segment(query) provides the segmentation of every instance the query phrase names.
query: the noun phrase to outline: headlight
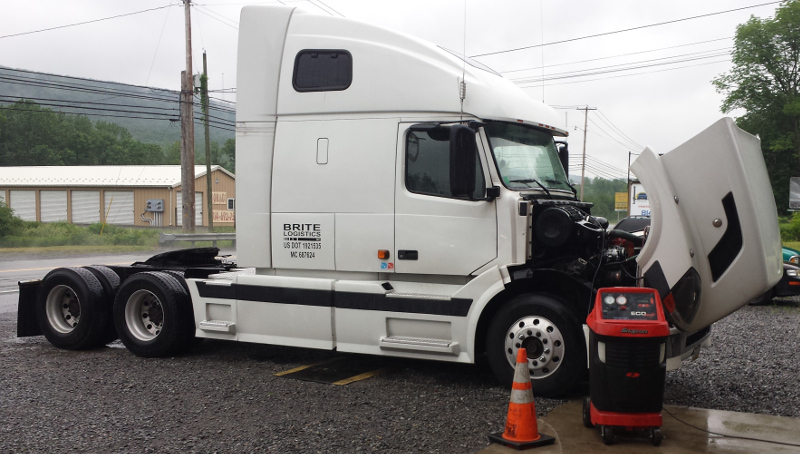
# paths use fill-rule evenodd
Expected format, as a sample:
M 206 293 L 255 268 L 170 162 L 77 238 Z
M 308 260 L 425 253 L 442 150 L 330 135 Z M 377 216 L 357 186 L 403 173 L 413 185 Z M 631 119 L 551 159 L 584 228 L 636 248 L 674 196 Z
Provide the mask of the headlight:
M 787 275 L 791 277 L 797 277 L 798 275 L 798 270 L 791 269 L 787 269 L 786 272 Z
M 796 255 L 790 258 L 789 262 L 793 264 L 800 264 L 800 256 Z

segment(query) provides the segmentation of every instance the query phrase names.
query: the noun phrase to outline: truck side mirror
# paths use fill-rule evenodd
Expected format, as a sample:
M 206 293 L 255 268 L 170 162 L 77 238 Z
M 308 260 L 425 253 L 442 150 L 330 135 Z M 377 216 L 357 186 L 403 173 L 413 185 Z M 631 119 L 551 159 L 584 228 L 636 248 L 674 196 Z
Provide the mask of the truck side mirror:
M 569 158 L 568 143 L 556 143 L 558 150 L 559 159 L 564 170 L 565 174 L 567 177 L 567 181 L 569 181 Z
M 477 159 L 477 148 L 475 136 L 475 132 L 467 126 L 463 125 L 452 125 L 450 129 L 450 189 L 453 197 L 473 198 L 475 190 Z

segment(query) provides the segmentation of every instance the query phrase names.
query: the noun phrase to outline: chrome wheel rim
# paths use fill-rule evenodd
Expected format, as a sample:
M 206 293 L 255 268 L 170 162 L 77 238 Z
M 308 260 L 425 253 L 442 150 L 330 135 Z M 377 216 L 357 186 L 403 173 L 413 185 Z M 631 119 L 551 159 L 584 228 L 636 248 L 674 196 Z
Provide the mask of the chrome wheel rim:
M 125 318 L 126 324 L 132 336 L 141 341 L 149 341 L 155 339 L 160 333 L 163 327 L 164 317 L 164 313 L 162 304 L 158 298 L 151 292 L 147 290 L 141 289 L 134 292 L 128 299 L 125 310 Z
M 64 285 L 57 285 L 50 290 L 46 299 L 45 310 L 49 324 L 53 329 L 62 334 L 70 334 L 80 322 L 81 308 L 80 302 L 75 292 L 71 287 Z
M 556 372 L 563 362 L 565 347 L 563 335 L 555 324 L 548 319 L 540 316 L 527 316 L 518 320 L 507 329 L 505 344 L 505 352 L 508 361 L 512 368 L 516 366 L 517 353 L 520 348 L 526 348 L 528 368 L 532 379 L 545 378 Z

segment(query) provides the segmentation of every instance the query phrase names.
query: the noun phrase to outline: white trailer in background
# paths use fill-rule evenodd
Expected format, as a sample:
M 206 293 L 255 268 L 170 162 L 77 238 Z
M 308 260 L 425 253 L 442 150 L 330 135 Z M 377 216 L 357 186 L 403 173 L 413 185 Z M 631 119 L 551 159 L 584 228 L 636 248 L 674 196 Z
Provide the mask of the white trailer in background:
M 470 363 L 484 353 L 500 381 L 511 382 L 517 349 L 526 347 L 536 395 L 559 395 L 572 388 L 587 365 L 583 324 L 597 288 L 641 283 L 659 290 L 673 329 L 666 351 L 673 369 L 709 337 L 710 325 L 771 287 L 781 277 L 781 255 L 774 201 L 757 140 L 724 119 L 674 151 L 660 157 L 646 149 L 632 167 L 638 177 L 660 197 L 651 195 L 653 226 L 649 240 L 636 260 L 611 242 L 606 220 L 590 216 L 591 204 L 577 201 L 553 138 L 566 135 L 554 110 L 532 99 L 498 73 L 431 44 L 367 24 L 281 6 L 248 6 L 242 10 L 238 53 L 237 110 L 237 268 L 214 259 L 215 249 L 170 252 L 131 266 L 54 270 L 41 281 L 21 283 L 19 322 L 21 336 L 42 333 L 56 346 L 73 349 L 93 347 L 118 335 L 130 350 L 145 357 L 172 354 L 187 349 L 192 337 L 316 348 L 378 355 Z

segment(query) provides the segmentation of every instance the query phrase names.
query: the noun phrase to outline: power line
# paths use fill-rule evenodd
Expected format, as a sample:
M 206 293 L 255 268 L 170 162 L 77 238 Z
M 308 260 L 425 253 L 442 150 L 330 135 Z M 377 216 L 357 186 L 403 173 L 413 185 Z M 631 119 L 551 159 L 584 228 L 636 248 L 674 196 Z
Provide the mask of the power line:
M 628 136 L 619 128 L 615 125 L 611 121 L 603 112 L 598 109 L 597 112 L 600 116 L 600 119 L 605 122 L 629 142 L 634 145 L 640 149 L 645 148 L 633 140 Z
M 71 102 L 80 104 L 115 107 L 123 107 L 138 108 L 156 110 L 177 110 L 177 107 L 173 108 L 152 106 L 144 106 L 127 104 L 107 103 L 88 101 L 69 101 L 49 98 L 27 97 L 21 97 L 17 95 L 6 95 L 0 94 L 0 98 L 10 98 L 11 100 L 2 102 L 16 102 L 15 99 L 20 100 L 27 100 L 36 101 L 37 104 L 44 104 L 40 101 L 46 102 L 65 103 Z
M 506 74 L 516 72 L 520 72 L 553 67 L 584 63 L 629 56 L 641 54 L 650 53 L 677 48 L 709 43 L 713 42 L 733 39 L 733 37 L 727 37 L 723 38 L 720 38 L 683 44 L 648 50 L 615 55 L 590 59 L 585 60 L 553 64 L 544 66 L 502 71 L 499 73 Z
M 92 20 L 76 23 L 58 26 L 37 30 L 0 36 L 0 39 L 5 38 L 14 37 L 49 31 L 71 27 L 99 22 L 107 20 L 130 16 L 167 8 L 174 5 L 164 5 L 166 6 L 157 7 L 139 11 Z
M 608 139 L 612 140 L 617 143 L 623 147 L 627 149 L 632 148 L 630 144 L 627 144 L 611 136 L 611 134 L 600 126 L 599 124 L 591 119 L 589 119 L 589 123 L 590 122 L 599 130 L 605 134 Z
M 324 6 L 328 9 L 332 11 L 341 17 L 345 17 L 344 15 L 340 13 L 336 10 L 325 3 L 321 0 L 316 0 L 317 3 L 319 3 Z
M 601 168 L 610 173 L 615 174 L 626 174 L 627 171 L 614 166 L 602 160 L 598 159 L 591 155 L 587 155 L 587 160 L 593 165 L 597 167 Z
M 661 26 L 695 19 L 708 17 L 764 6 L 781 3 L 781 1 L 773 1 L 765 3 L 716 12 L 699 15 L 673 20 L 656 23 L 624 29 L 613 31 L 600 33 L 557 41 L 521 47 L 512 49 L 483 53 L 470 56 L 472 58 L 501 54 L 534 48 L 548 46 L 604 36 L 659 26 Z
M 65 105 L 66 101 L 57 101 L 55 102 L 37 102 L 36 105 L 46 107 L 52 107 L 66 109 L 80 110 L 82 112 L 65 112 L 58 110 L 53 110 L 53 112 L 58 112 L 68 114 L 84 114 L 89 115 L 92 113 L 82 111 L 93 111 L 138 114 L 149 115 L 152 119 L 174 118 L 179 115 L 178 109 L 156 108 L 155 109 L 164 110 L 172 113 L 155 112 L 115 108 L 91 107 L 70 105 L 68 104 Z M 219 117 L 211 116 L 209 117 L 217 120 L 217 124 L 221 124 L 235 126 L 232 121 Z M 11 106 L 10 109 L 14 109 L 20 111 L 34 111 L 31 109 L 27 109 Z M 133 109 L 153 109 L 153 108 L 138 106 L 129 106 Z M 106 115 L 104 114 L 96 114 L 99 115 Z
M 618 150 L 623 151 L 627 153 L 630 147 L 629 147 L 614 139 L 605 135 L 595 133 L 593 129 L 590 133 L 596 137 L 602 139 L 613 146 Z M 593 122 L 593 125 L 597 126 L 596 123 Z
M 166 27 L 167 21 L 169 17 L 169 10 L 168 10 L 162 27 L 154 54 L 154 56 L 145 82 L 145 86 L 148 83 L 154 66 L 160 45 L 162 41 L 164 31 Z M 170 0 L 170 4 L 167 6 L 172 6 L 172 0 Z
M 619 72 L 630 71 L 638 69 L 683 63 L 700 60 L 725 56 L 729 56 L 729 51 L 722 52 L 715 50 L 716 54 L 704 55 L 696 55 L 707 53 L 707 52 L 688 54 L 672 57 L 667 57 L 636 62 L 574 71 L 552 74 L 545 77 L 529 77 L 514 79 L 510 79 L 514 82 L 518 84 L 564 79 L 568 78 L 585 77 L 610 73 Z M 666 59 L 675 59 L 671 61 L 660 61 Z
M 0 67 L 0 73 L 4 71 L 8 71 L 31 74 L 39 76 L 47 76 L 66 79 L 99 83 L 106 84 L 123 85 L 127 87 L 132 87 L 167 92 L 171 94 L 178 93 L 173 90 L 162 88 L 130 84 L 123 84 L 115 82 L 101 81 L 80 77 L 55 74 L 12 68 L 4 67 Z
M 660 62 L 664 64 L 675 64 L 684 62 L 690 59 L 713 58 L 725 55 L 730 55 L 731 47 L 681 54 L 669 56 L 610 65 L 597 67 L 586 69 L 579 69 L 575 70 L 548 74 L 550 78 L 578 76 L 583 75 L 580 73 L 599 72 L 602 70 L 608 70 L 631 67 L 631 65 L 640 65 Z M 509 80 L 516 81 L 521 81 L 526 79 L 535 80 L 541 80 L 541 76 L 527 76 Z
M 22 111 L 34 113 L 42 113 L 46 114 L 59 113 L 66 115 L 77 115 L 101 117 L 124 118 L 154 120 L 167 120 L 171 122 L 175 122 L 179 121 L 179 117 L 168 117 L 160 116 L 156 117 L 151 115 L 147 116 L 133 115 L 122 115 L 103 113 L 77 113 L 65 112 L 47 109 L 48 110 L 41 110 L 21 109 L 13 107 L 8 107 L 0 106 L 0 110 L 5 110 Z M 224 127 L 226 126 L 217 123 L 209 122 L 210 126 L 231 132 L 235 132 L 235 129 Z
M 194 3 L 195 11 L 205 15 L 212 19 L 236 30 L 238 30 L 238 23 L 208 8 L 204 8 L 204 7 L 198 4 Z
M 606 77 L 602 77 L 591 79 L 567 82 L 549 83 L 545 86 L 564 85 L 582 83 L 595 81 L 643 75 L 689 68 L 700 66 L 704 66 L 713 64 L 730 62 L 730 58 L 716 61 L 700 63 L 672 68 L 650 71 L 646 71 L 630 74 L 624 74 Z M 531 81 L 531 85 L 521 86 L 523 88 L 537 88 L 539 85 Z M 583 76 L 575 76 L 578 77 L 585 77 Z M 657 64 L 652 66 L 658 66 Z
M 591 165 L 598 169 L 602 170 L 609 174 L 620 175 L 624 175 L 628 172 L 620 168 L 614 166 L 600 159 L 598 159 L 591 155 L 587 155 L 587 166 Z M 573 163 L 569 165 L 572 167 L 579 167 L 582 165 L 579 160 L 573 160 Z
M 150 96 L 137 92 L 127 91 L 122 89 L 104 87 L 98 84 L 115 85 L 119 84 L 108 82 L 101 82 L 90 85 L 75 83 L 67 83 L 45 80 L 32 77 L 21 76 L 11 77 L 2 75 L 2 71 L 0 68 L 0 81 L 4 80 L 8 83 L 35 86 L 46 89 L 81 92 L 105 95 L 113 95 L 110 97 L 125 97 L 156 102 L 178 103 L 178 93 L 167 89 L 153 89 L 164 92 L 155 96 Z M 48 101 L 69 102 L 92 105 L 114 105 L 114 104 L 80 100 L 70 101 L 45 98 L 36 98 L 15 96 L 21 99 L 40 99 Z M 232 113 L 236 111 L 230 108 L 211 104 L 209 108 L 216 111 Z M 72 79 L 77 79 L 81 81 L 92 81 L 88 79 L 74 78 L 63 76 L 53 76 L 58 78 L 62 77 Z M 154 109 L 154 106 L 129 106 L 140 108 Z M 150 87 L 137 87 L 150 90 Z

